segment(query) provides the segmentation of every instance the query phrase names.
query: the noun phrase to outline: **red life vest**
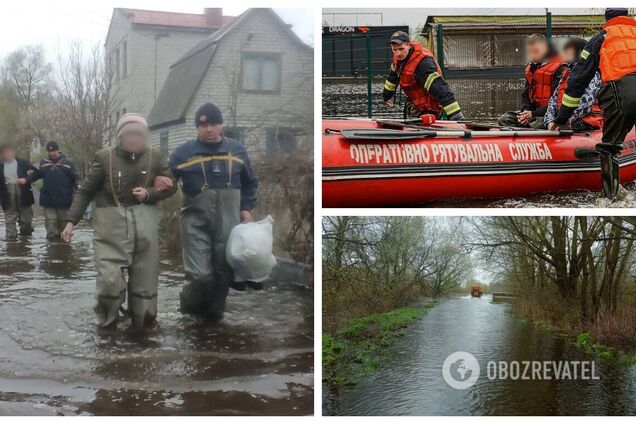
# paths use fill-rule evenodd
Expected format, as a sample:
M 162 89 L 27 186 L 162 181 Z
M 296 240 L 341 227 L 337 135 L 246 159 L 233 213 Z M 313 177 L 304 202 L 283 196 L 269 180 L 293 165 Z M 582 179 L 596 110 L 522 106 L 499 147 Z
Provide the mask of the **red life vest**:
M 400 71 L 397 56 L 393 56 L 393 68 L 399 71 L 399 82 L 400 86 L 404 92 L 410 99 L 413 105 L 420 111 L 429 111 L 438 114 L 442 110 L 442 106 L 437 101 L 426 89 L 416 81 L 415 72 L 418 64 L 426 57 L 432 58 L 437 68 L 437 73 L 441 76 L 442 72 L 432 52 L 422 46 L 419 42 L 411 41 L 412 51 L 406 62 L 402 66 Z
M 581 121 L 591 126 L 595 129 L 601 129 L 603 126 L 603 112 L 598 104 L 598 100 L 596 99 L 589 114 L 581 118 Z M 558 88 L 558 93 L 557 104 L 559 108 L 562 103 L 562 99 L 567 85 L 567 81 L 571 73 L 571 68 L 566 68 L 562 75 L 563 75 Z
M 531 66 L 529 63 L 525 69 L 525 76 L 529 86 L 529 96 L 530 100 L 535 107 L 547 107 L 549 100 L 551 96 L 554 83 L 554 76 L 556 72 L 564 63 L 559 55 L 555 55 L 546 63 L 539 66 L 533 73 L 531 70 Z
M 600 50 L 600 60 L 599 67 L 603 83 L 616 80 L 630 73 L 636 72 L 636 21 L 630 17 L 624 16 L 618 16 L 606 22 L 603 29 L 607 32 Z

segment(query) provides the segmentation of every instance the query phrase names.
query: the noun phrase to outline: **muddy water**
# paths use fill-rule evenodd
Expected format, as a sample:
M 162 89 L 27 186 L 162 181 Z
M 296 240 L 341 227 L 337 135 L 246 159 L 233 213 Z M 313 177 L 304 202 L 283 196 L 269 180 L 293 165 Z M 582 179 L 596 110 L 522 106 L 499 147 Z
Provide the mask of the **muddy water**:
M 524 80 L 453 80 L 448 81 L 454 90 L 467 120 L 495 122 L 505 111 L 518 109 Z M 630 208 L 636 207 L 636 184 L 629 184 L 624 198 L 614 202 L 608 202 L 600 197 L 600 193 L 587 191 L 540 194 L 521 197 L 500 199 L 467 199 L 444 201 L 423 204 L 409 205 L 413 207 L 450 207 L 454 208 L 471 207 L 518 208 L 527 207 L 566 207 L 570 208 L 589 207 Z M 357 81 L 341 82 L 323 80 L 322 114 L 326 117 L 367 117 L 367 95 L 366 80 L 362 78 Z M 389 109 L 383 104 L 382 97 L 383 80 L 375 80 L 372 86 L 373 104 L 373 118 L 402 118 L 402 106 Z M 398 101 L 403 102 L 404 96 L 397 96 Z
M 206 324 L 178 313 L 178 295 L 183 280 L 180 260 L 164 255 L 159 290 L 159 311 L 157 328 L 145 333 L 135 333 L 125 330 L 101 332 L 95 327 L 93 311 L 95 273 L 92 264 L 92 230 L 84 225 L 78 227 L 72 244 L 44 242 L 43 221 L 36 220 L 37 231 L 31 239 L 14 242 L 0 240 L 0 414 L 145 414 L 211 415 L 216 414 L 311 414 L 313 410 L 313 308 L 312 291 L 291 282 L 269 281 L 264 291 L 230 292 L 225 320 L 218 324 Z
M 395 354 L 391 361 L 384 365 L 354 388 L 327 396 L 325 413 L 347 415 L 597 415 L 636 415 L 636 367 L 628 367 L 613 361 L 602 361 L 586 354 L 565 339 L 552 333 L 538 330 L 533 325 L 511 318 L 507 304 L 490 304 L 488 296 L 480 299 L 462 298 L 449 299 L 434 308 L 420 321 L 408 329 L 406 335 L 395 343 Z M 557 361 L 594 360 L 597 380 L 489 380 L 486 375 L 486 364 L 490 361 Z M 477 359 L 481 367 L 480 377 L 473 386 L 465 390 L 457 390 L 447 385 L 442 376 L 441 368 L 445 358 L 454 351 L 470 351 Z

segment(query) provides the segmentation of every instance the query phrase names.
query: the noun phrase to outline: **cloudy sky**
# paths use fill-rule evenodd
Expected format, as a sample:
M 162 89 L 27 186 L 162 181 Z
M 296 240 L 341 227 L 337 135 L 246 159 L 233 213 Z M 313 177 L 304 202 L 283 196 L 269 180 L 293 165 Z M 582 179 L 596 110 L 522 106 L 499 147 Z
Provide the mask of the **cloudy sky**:
M 217 6 L 213 1 L 197 0 L 180 1 L 170 0 L 129 0 L 125 2 L 118 0 L 83 1 L 79 0 L 23 0 L 3 5 L 3 12 L 0 16 L 0 59 L 21 46 L 32 44 L 40 44 L 44 46 L 49 55 L 49 61 L 54 58 L 58 49 L 68 45 L 69 41 L 82 40 L 92 43 L 103 43 L 108 29 L 113 7 L 123 7 L 144 9 L 192 13 L 202 13 L 204 8 Z M 313 9 L 292 9 L 274 8 L 287 23 L 292 24 L 297 34 L 310 45 L 314 44 L 313 26 L 314 18 Z M 224 14 L 229 15 L 238 15 L 246 9 L 235 2 L 223 2 Z

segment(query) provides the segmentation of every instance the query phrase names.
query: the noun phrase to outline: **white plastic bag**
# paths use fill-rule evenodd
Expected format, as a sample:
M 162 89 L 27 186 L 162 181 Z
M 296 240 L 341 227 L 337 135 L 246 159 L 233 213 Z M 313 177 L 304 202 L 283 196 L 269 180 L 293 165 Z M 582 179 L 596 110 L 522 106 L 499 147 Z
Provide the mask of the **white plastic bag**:
M 261 221 L 256 222 L 242 223 L 233 228 L 230 234 L 226 247 L 226 259 L 235 272 L 235 281 L 248 281 L 261 282 L 267 279 L 271 271 L 276 264 L 276 260 L 272 253 L 273 245 L 273 229 L 272 225 L 273 221 L 272 217 L 269 215 Z

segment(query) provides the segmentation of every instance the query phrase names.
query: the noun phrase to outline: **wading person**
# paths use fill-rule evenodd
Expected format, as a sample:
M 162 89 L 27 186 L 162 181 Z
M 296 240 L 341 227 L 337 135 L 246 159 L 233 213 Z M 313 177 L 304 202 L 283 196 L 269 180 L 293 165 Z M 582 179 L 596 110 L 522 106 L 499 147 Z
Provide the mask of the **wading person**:
M 5 215 L 5 221 L 6 237 L 9 241 L 17 239 L 18 233 L 16 226 L 17 223 L 19 227 L 19 234 L 22 236 L 30 236 L 33 232 L 32 222 L 33 216 L 32 206 L 34 203 L 34 198 L 31 185 L 28 180 L 29 174 L 37 170 L 30 161 L 16 157 L 16 150 L 11 144 L 5 144 L 0 147 L 0 155 L 2 160 L 0 163 L 0 202 Z
M 209 320 L 216 321 L 222 318 L 229 287 L 233 280 L 233 271 L 225 260 L 225 248 L 231 229 L 242 221 L 252 221 L 251 211 L 255 206 L 257 187 L 257 181 L 245 148 L 239 141 L 222 136 L 223 120 L 221 112 L 216 105 L 208 103 L 201 106 L 195 114 L 197 138 L 181 145 L 171 154 L 170 163 L 173 174 L 181 180 L 184 199 L 180 224 L 183 247 L 183 259 L 187 282 L 182 290 L 180 308 L 183 313 L 198 315 Z
M 79 183 L 79 179 L 74 162 L 60 151 L 59 146 L 56 141 L 49 141 L 46 146 L 48 157 L 41 161 L 39 169 L 31 174 L 27 179 L 31 184 L 41 178 L 44 182 L 40 193 L 39 202 L 44 210 L 45 225 L 47 238 L 51 240 L 58 239 L 66 224 L 66 216 L 73 199 L 73 193 Z
M 550 98 L 557 89 L 562 74 L 566 67 L 561 58 L 554 49 L 551 43 L 542 34 L 534 34 L 527 37 L 526 42 L 526 53 L 530 63 L 525 67 L 525 86 L 522 96 L 522 105 L 520 111 L 508 111 L 500 117 L 498 123 L 502 126 L 539 128 L 543 126 L 543 119 L 547 109 Z
M 575 131 L 582 132 L 601 129 L 603 124 L 602 111 L 599 106 L 596 97 L 601 87 L 601 80 L 600 73 L 596 72 L 582 96 L 581 101 L 569 120 L 570 127 Z M 580 38 L 572 37 L 565 44 L 562 51 L 562 57 L 567 66 L 563 73 L 557 89 L 550 98 L 544 119 L 544 125 L 549 126 L 556 118 L 559 107 L 561 107 L 565 90 L 571 71 L 588 41 Z
M 463 120 L 464 118 L 459 105 L 452 90 L 442 76 L 442 72 L 432 52 L 425 48 L 418 41 L 411 41 L 407 33 L 399 31 L 392 34 L 390 41 L 391 48 L 393 52 L 393 62 L 385 82 L 383 92 L 383 99 L 387 106 L 391 108 L 395 106 L 393 98 L 398 85 L 404 92 L 408 99 L 405 106 L 404 118 L 412 117 L 416 118 L 426 114 L 432 114 L 441 119 L 443 113 L 450 120 Z
M 591 39 L 580 54 L 580 58 L 571 73 L 557 117 L 549 128 L 555 129 L 566 124 L 580 104 L 586 89 L 598 71 L 600 73 L 603 84 L 598 96 L 599 104 L 603 112 L 603 131 L 602 142 L 596 146 L 601 156 L 602 181 L 603 193 L 608 199 L 614 199 L 619 190 L 619 166 L 616 156 L 622 149 L 624 139 L 636 122 L 636 21 L 628 16 L 628 10 L 624 8 L 608 8 L 605 12 L 606 22 L 602 31 Z
M 146 121 L 141 115 L 129 113 L 122 116 L 117 125 L 118 146 L 98 151 L 88 173 L 76 193 L 67 216 L 68 222 L 62 235 L 65 241 L 70 242 L 73 230 L 91 200 L 95 199 L 94 230 L 94 253 L 97 272 L 97 303 L 94 309 L 100 326 L 114 326 L 128 294 L 128 313 L 134 327 L 151 326 L 155 321 L 157 310 L 157 292 L 159 268 L 159 251 L 158 228 L 160 220 L 160 212 L 157 202 L 171 196 L 177 189 L 170 184 L 160 191 L 151 186 L 157 176 L 171 177 L 167 159 L 149 146 L 149 133 Z

